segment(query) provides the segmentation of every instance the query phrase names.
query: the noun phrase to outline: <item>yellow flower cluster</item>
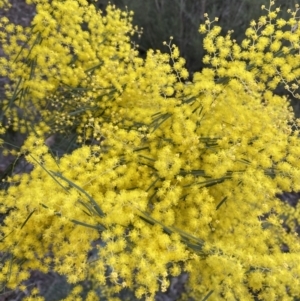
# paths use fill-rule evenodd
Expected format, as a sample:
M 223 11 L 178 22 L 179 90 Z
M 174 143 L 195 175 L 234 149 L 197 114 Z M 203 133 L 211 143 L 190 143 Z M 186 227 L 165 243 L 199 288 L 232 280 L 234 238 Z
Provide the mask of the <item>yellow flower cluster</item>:
M 0 0 L 0 8 L 5 9 L 9 9 L 7 8 L 11 7 L 11 3 L 10 5 L 9 0 Z
M 292 223 L 300 215 L 275 196 L 282 191 L 300 190 L 300 160 L 299 120 L 295 120 L 288 99 L 272 92 L 280 83 L 296 96 L 298 88 L 300 32 L 297 27 L 296 10 L 287 21 L 278 18 L 279 9 L 274 9 L 272 0 L 265 16 L 252 22 L 241 45 L 231 38 L 231 31 L 224 37 L 220 36 L 221 29 L 208 19 L 198 30 L 206 34 L 203 45 L 208 53 L 203 59 L 207 66 L 190 81 L 178 48 L 165 42 L 170 54 L 149 50 L 145 60 L 138 57 L 136 49 L 131 45 L 129 35 L 134 33 L 130 12 L 122 12 L 109 4 L 104 15 L 84 0 L 37 1 L 37 13 L 30 29 L 11 25 L 5 18 L 1 18 L 1 41 L 7 57 L 0 60 L 1 74 L 9 76 L 14 83 L 3 104 L 3 110 L 12 128 L 29 134 L 19 153 L 34 167 L 29 174 L 13 175 L 6 180 L 10 187 L 0 192 L 0 212 L 6 216 L 0 227 L 1 252 L 0 283 L 12 289 L 19 287 L 29 276 L 29 270 L 37 269 L 45 273 L 52 270 L 66 276 L 68 281 L 74 284 L 90 277 L 97 286 L 112 284 L 108 291 L 112 296 L 127 287 L 134 291 L 137 298 L 153 300 L 157 291 L 165 291 L 169 284 L 169 275 L 177 276 L 183 271 L 189 272 L 188 295 L 200 301 L 211 294 L 215 300 L 291 300 L 300 295 L 299 241 L 294 230 L 287 232 L 281 223 L 287 215 Z M 77 149 L 60 157 L 53 156 L 43 137 L 52 133 L 77 136 Z M 67 300 L 75 300 L 82 288 L 76 286 Z M 87 254 L 96 243 L 96 260 L 88 259 Z M 96 292 L 90 292 L 86 300 L 97 300 Z M 283 245 L 290 251 L 283 253 Z

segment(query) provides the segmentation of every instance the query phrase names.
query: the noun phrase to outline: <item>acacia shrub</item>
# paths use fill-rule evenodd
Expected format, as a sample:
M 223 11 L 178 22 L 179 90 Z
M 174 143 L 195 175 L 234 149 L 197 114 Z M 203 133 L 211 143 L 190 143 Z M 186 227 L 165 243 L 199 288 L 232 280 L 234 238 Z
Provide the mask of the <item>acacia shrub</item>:
M 300 29 L 296 27 L 298 7 L 284 20 L 272 1 L 263 10 L 264 15 L 250 25 L 240 46 L 229 34 L 222 36 L 220 27 L 207 17 L 198 30 L 204 35 L 205 67 L 190 80 L 178 47 L 170 41 L 165 43 L 170 53 L 149 50 L 145 59 L 140 58 L 129 36 L 137 31 L 132 25 L 132 12 L 124 12 L 109 4 L 105 15 L 84 0 L 46 1 L 27 1 L 37 3 L 37 13 L 30 28 L 15 26 L 5 18 L 1 19 L 1 42 L 6 55 L 0 59 L 1 75 L 9 77 L 13 82 L 2 102 L 2 116 L 9 120 L 8 126 L 29 136 L 20 149 L 15 150 L 16 156 L 23 156 L 34 166 L 30 174 L 14 174 L 5 180 L 9 187 L 0 193 L 1 212 L 6 216 L 0 228 L 2 257 L 0 283 L 10 289 L 26 289 L 24 282 L 33 270 L 44 272 L 53 271 L 66 276 L 69 283 L 76 284 L 86 279 L 92 279 L 94 286 L 85 300 L 97 300 L 97 287 L 113 284 L 106 293 L 113 296 L 126 287 L 134 291 L 137 298 L 153 300 L 156 292 L 167 290 L 170 275 L 175 276 L 184 271 L 189 273 L 187 295 L 199 300 L 211 297 L 220 300 L 273 300 L 277 299 L 291 300 L 300 295 L 299 276 L 299 240 L 293 225 L 299 211 L 281 202 L 275 195 L 283 191 L 299 191 L 299 120 L 295 119 L 288 98 L 272 93 L 281 83 L 287 91 L 298 97 Z M 76 134 L 77 148 L 58 157 L 45 142 L 45 137 L 56 134 L 71 135 Z M 92 261 L 86 257 L 92 241 L 102 240 L 98 247 L 98 257 Z M 66 301 L 80 298 L 81 287 L 76 286 Z M 27 300 L 42 299 L 34 288 Z M 284 231 L 283 220 L 291 225 L 292 232 Z M 5 133 L 7 127 L 2 124 L 1 133 Z M 289 250 L 285 254 L 282 250 L 283 245 Z

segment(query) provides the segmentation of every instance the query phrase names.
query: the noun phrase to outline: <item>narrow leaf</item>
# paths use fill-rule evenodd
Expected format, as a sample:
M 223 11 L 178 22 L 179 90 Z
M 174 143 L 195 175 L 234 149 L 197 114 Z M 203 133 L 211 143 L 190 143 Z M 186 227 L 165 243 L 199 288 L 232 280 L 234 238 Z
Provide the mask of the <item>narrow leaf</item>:
M 202 301 L 204 301 L 208 300 L 208 298 L 212 295 L 214 291 L 212 289 L 204 298 Z
M 41 165 L 39 161 L 35 159 L 31 154 L 30 156 L 31 158 L 39 164 L 42 168 L 43 169 L 50 175 L 55 182 L 59 184 L 59 186 L 60 186 L 65 190 L 67 191 L 66 187 L 63 186 L 52 174 L 53 173 L 50 173 L 42 164 Z
M 106 228 L 102 225 L 98 224 L 100 225 L 92 225 L 82 222 L 75 220 L 71 219 L 73 220 L 70 221 L 78 225 L 84 226 L 90 228 L 92 228 L 98 230 L 104 231 Z
M 23 228 L 32 215 L 35 211 L 34 209 L 28 216 L 23 223 L 21 227 L 21 230 Z
M 217 211 L 221 206 L 227 199 L 227 195 L 226 198 L 225 196 L 217 206 L 216 209 Z
M 81 192 L 86 196 L 87 196 L 89 200 L 90 200 L 93 205 L 93 207 L 98 215 L 102 217 L 105 215 L 97 203 L 86 191 L 76 184 L 63 176 L 61 173 L 57 172 L 55 172 L 51 171 L 52 174 L 62 179 L 75 188 Z

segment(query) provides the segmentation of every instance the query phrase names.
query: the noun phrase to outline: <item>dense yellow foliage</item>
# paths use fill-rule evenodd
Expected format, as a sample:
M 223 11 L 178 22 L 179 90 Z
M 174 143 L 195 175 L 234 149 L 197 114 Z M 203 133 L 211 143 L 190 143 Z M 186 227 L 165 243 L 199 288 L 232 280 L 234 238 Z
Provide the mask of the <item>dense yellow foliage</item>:
M 34 0 L 38 7 L 31 28 L 23 28 L 10 23 L 5 17 L 1 19 L 1 41 L 6 57 L 0 58 L 0 74 L 14 81 L 1 105 L 7 120 L 6 126 L 29 135 L 18 154 L 35 166 L 29 174 L 14 175 L 7 180 L 11 186 L 0 194 L 0 212 L 7 215 L 0 228 L 2 257 L 0 282 L 12 290 L 19 287 L 33 268 L 45 272 L 53 270 L 66 276 L 71 284 L 91 277 L 96 285 L 105 285 L 108 280 L 113 283 L 111 294 L 127 287 L 135 291 L 137 297 L 153 301 L 156 291 L 168 289 L 169 275 L 178 275 L 183 271 L 189 272 L 188 295 L 201 301 L 209 292 L 214 300 L 253 300 L 256 294 L 260 300 L 293 300 L 293 296 L 300 296 L 299 240 L 294 230 L 288 233 L 282 226 L 282 219 L 288 216 L 298 217 L 298 211 L 281 202 L 275 195 L 283 191 L 300 191 L 300 146 L 298 126 L 286 97 L 274 95 L 272 91 L 280 84 L 297 97 L 299 72 L 300 30 L 296 19 L 297 7 L 288 21 L 276 16 L 281 12 L 271 4 L 264 15 L 247 29 L 245 40 L 239 45 L 229 35 L 220 37 L 221 29 L 208 19 L 198 30 L 205 35 L 203 46 L 208 53 L 203 59 L 207 66 L 190 80 L 177 46 L 165 42 L 169 55 L 149 50 L 146 60 L 140 58 L 129 36 L 138 31 L 131 24 L 132 12 L 123 12 L 109 5 L 104 15 L 84 0 Z M 62 133 L 68 135 L 76 132 L 78 149 L 59 158 L 54 156 L 44 142 L 49 135 Z M 100 238 L 102 242 L 97 259 L 91 263 L 86 256 L 92 242 Z M 76 287 L 67 300 L 73 300 L 80 290 Z M 96 300 L 97 296 L 92 291 L 86 300 Z M 282 245 L 288 246 L 289 252 L 282 252 Z M 34 295 L 26 300 L 35 300 Z

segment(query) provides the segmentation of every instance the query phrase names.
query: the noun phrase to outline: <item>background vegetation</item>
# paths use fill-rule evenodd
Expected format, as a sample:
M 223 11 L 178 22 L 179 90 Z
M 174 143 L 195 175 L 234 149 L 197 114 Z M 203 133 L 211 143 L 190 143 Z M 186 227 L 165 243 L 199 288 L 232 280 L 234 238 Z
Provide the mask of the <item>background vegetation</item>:
M 265 0 L 178 0 L 148 0 L 144 1 L 136 0 L 97 0 L 97 6 L 103 10 L 109 2 L 122 9 L 126 9 L 134 11 L 133 24 L 143 29 L 143 33 L 140 38 L 133 37 L 134 42 L 139 45 L 139 50 L 142 57 L 145 57 L 147 49 L 158 49 L 165 53 L 168 50 L 161 42 L 169 40 L 170 36 L 174 37 L 173 42 L 179 47 L 181 54 L 186 60 L 186 66 L 192 78 L 193 73 L 202 69 L 203 65 L 202 59 L 204 54 L 203 43 L 203 36 L 198 34 L 199 24 L 204 22 L 204 13 L 207 13 L 211 19 L 219 18 L 218 25 L 222 26 L 222 34 L 224 35 L 230 30 L 234 30 L 232 36 L 239 44 L 244 37 L 245 31 L 251 21 L 258 19 L 261 15 L 261 5 L 266 4 Z M 277 0 L 275 5 L 280 7 L 283 19 L 288 19 L 287 9 L 295 6 L 298 0 Z M 300 104 L 290 95 L 291 102 L 297 117 L 300 117 Z M 281 88 L 277 88 L 276 92 L 281 95 L 287 93 Z
M 199 24 L 204 23 L 204 13 L 207 13 L 211 19 L 219 18 L 218 25 L 222 26 L 222 35 L 226 34 L 230 30 L 234 30 L 232 37 L 239 42 L 244 38 L 245 30 L 249 25 L 251 20 L 259 18 L 262 14 L 261 5 L 266 4 L 266 0 L 159 0 L 148 0 L 144 1 L 136 0 L 98 0 L 97 4 L 99 8 L 104 9 L 109 2 L 122 9 L 126 9 L 134 11 L 133 24 L 143 28 L 143 34 L 139 40 L 136 36 L 134 39 L 139 46 L 141 54 L 145 54 L 148 49 L 159 49 L 165 53 L 168 49 L 163 45 L 162 41 L 168 41 L 171 35 L 174 37 L 173 42 L 180 48 L 181 54 L 186 60 L 188 70 L 191 72 L 199 71 L 203 66 L 202 60 L 204 52 L 202 44 L 203 40 L 203 36 L 198 34 Z M 283 19 L 289 16 L 286 12 L 288 8 L 294 7 L 297 2 L 296 0 L 277 0 L 275 5 L 281 7 Z

